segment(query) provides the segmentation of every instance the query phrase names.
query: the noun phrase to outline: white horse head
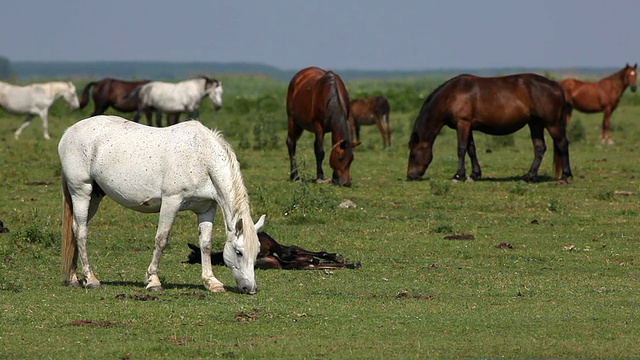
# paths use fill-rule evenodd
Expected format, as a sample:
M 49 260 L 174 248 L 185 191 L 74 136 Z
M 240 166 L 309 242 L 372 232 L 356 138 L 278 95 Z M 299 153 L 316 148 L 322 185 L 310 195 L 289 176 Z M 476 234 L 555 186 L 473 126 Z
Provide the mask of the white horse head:
M 255 225 L 248 222 L 247 227 L 242 219 L 238 219 L 234 230 L 227 232 L 227 241 L 224 246 L 223 255 L 224 262 L 230 269 L 235 280 L 238 291 L 245 293 L 254 294 L 257 289 L 254 270 L 255 262 L 260 249 L 260 246 L 257 234 L 263 226 L 265 215 L 262 215 Z
M 73 110 L 80 108 L 79 107 L 79 100 L 76 93 L 76 87 L 70 81 L 65 83 L 61 83 L 62 86 L 60 86 L 58 91 L 61 91 L 61 95 L 64 100 L 68 103 Z
M 222 83 L 215 79 L 211 79 L 205 78 L 206 81 L 205 84 L 206 93 L 213 103 L 215 110 L 219 110 L 222 106 L 223 102 L 222 101 L 222 96 L 223 92 Z

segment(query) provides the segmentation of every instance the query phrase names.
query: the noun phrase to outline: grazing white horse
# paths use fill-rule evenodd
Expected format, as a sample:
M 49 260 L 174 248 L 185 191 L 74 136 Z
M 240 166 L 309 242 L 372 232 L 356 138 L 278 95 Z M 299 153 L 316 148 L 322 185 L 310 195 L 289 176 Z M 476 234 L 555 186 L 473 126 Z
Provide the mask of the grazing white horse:
M 144 213 L 160 212 L 152 260 L 146 274 L 147 290 L 162 290 L 157 273 L 161 254 L 167 244 L 171 228 L 178 211 L 190 210 L 197 215 L 202 260 L 202 279 L 206 288 L 215 292 L 225 290 L 223 284 L 213 275 L 210 258 L 213 221 L 218 205 L 222 211 L 226 232 L 226 241 L 223 253 L 224 260 L 235 278 L 238 292 L 253 294 L 257 289 L 254 273 L 254 266 L 260 247 L 257 233 L 264 223 L 264 214 L 254 226 L 251 218 L 249 201 L 235 154 L 219 132 L 210 130 L 197 121 L 189 121 L 165 128 L 156 128 L 143 125 L 115 116 L 100 115 L 80 121 L 70 127 L 62 136 L 58 148 L 62 169 L 63 207 L 62 266 L 65 285 L 79 286 L 76 270 L 78 254 L 82 263 L 82 273 L 87 288 L 99 288 L 100 284 L 89 264 L 86 245 L 87 237 L 87 223 L 96 213 L 101 199 L 107 195 L 122 206 Z
M 220 81 L 203 77 L 187 80 L 176 83 L 172 83 L 157 81 L 153 81 L 140 86 L 134 90 L 129 96 L 137 96 L 139 100 L 139 113 L 148 108 L 154 108 L 163 112 L 187 112 L 188 116 L 194 119 L 198 119 L 198 109 L 203 98 L 208 96 L 211 100 L 216 110 L 222 108 L 222 99 L 223 89 Z
M 45 139 L 50 139 L 48 128 L 48 110 L 55 100 L 61 97 L 70 105 L 72 109 L 78 109 L 79 103 L 75 86 L 70 82 L 58 82 L 36 83 L 24 86 L 18 86 L 2 82 L 0 82 L 0 107 L 10 112 L 20 114 L 27 114 L 25 121 L 15 132 L 14 137 L 18 139 L 23 130 L 30 124 L 34 116 L 37 115 L 41 118 L 43 129 Z

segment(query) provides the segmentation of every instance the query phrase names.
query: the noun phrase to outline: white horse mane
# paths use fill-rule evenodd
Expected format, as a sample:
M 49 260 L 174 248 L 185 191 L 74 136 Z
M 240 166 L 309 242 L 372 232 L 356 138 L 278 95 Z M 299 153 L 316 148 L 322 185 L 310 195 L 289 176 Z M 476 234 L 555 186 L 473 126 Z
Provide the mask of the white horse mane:
M 232 178 L 231 178 L 234 190 L 233 209 L 233 213 L 241 216 L 248 213 L 250 209 L 248 194 L 241 175 L 239 163 L 235 154 L 231 146 L 224 138 L 221 131 L 214 129 L 209 129 L 214 137 L 221 146 L 225 153 L 224 160 L 226 160 L 227 164 L 231 169 Z
M 231 202 L 232 209 L 232 214 L 241 218 L 243 229 L 245 236 L 255 236 L 257 241 L 245 241 L 246 248 L 249 252 L 258 251 L 259 243 L 256 231 L 252 231 L 255 227 L 251 217 L 250 204 L 248 194 L 240 170 L 240 165 L 234 152 L 230 144 L 224 138 L 221 131 L 214 129 L 209 129 L 213 136 L 224 152 L 223 157 L 227 164 L 231 170 L 231 179 L 233 190 L 233 198 Z

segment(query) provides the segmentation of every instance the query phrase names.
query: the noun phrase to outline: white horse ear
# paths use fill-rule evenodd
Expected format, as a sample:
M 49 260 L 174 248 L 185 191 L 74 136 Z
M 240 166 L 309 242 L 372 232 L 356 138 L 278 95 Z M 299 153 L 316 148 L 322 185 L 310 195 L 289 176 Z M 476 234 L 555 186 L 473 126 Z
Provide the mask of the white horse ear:
M 260 232 L 262 229 L 264 225 L 264 221 L 266 216 L 264 213 L 255 224 L 255 226 L 256 232 Z

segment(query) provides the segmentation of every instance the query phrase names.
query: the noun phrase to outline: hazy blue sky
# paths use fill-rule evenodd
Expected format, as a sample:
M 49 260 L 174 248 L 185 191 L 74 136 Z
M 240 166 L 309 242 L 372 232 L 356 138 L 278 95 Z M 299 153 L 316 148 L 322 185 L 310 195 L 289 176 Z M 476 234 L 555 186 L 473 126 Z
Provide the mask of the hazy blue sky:
M 126 60 L 205 61 L 265 63 L 284 69 L 296 69 L 311 65 L 334 69 L 415 70 L 449 68 L 533 67 L 618 67 L 640 61 L 640 0 L 530 0 L 445 0 L 439 1 L 417 0 L 361 0 L 256 0 L 202 1 L 180 0 L 68 0 L 58 1 L 36 0 L 3 1 L 0 11 L 0 54 L 12 60 Z

